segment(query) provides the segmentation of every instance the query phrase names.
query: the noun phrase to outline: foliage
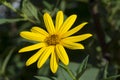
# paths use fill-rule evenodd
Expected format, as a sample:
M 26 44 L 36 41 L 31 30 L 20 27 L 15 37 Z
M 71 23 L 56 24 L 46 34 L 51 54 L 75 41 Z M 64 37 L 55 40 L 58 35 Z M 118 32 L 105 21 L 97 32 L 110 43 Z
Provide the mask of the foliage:
M 0 0 L 0 80 L 119 80 L 120 78 L 120 53 L 120 37 L 119 39 L 120 31 L 120 18 L 119 14 L 120 10 L 119 0 L 50 0 Z M 73 14 L 77 14 L 77 20 L 75 24 L 76 25 L 85 21 L 89 22 L 87 26 L 79 32 L 75 34 L 80 34 L 86 32 L 91 32 L 93 35 L 93 37 L 81 43 L 85 44 L 85 50 L 78 50 L 74 51 L 70 50 L 67 49 L 68 55 L 70 59 L 70 63 L 68 67 L 60 63 L 59 65 L 59 69 L 56 74 L 54 74 L 50 71 L 49 64 L 49 59 L 47 62 L 42 68 L 38 69 L 37 70 L 36 63 L 32 65 L 27 67 L 25 66 L 25 62 L 29 57 L 35 53 L 34 51 L 25 53 L 23 54 L 18 54 L 18 50 L 22 47 L 30 44 L 19 36 L 19 32 L 23 31 L 24 30 L 28 30 L 33 26 L 38 26 L 44 28 L 43 17 L 44 12 L 47 12 L 51 14 L 53 18 L 53 20 L 55 20 L 56 12 L 60 10 L 64 11 L 66 19 L 69 15 Z M 19 5 L 16 9 L 15 4 Z

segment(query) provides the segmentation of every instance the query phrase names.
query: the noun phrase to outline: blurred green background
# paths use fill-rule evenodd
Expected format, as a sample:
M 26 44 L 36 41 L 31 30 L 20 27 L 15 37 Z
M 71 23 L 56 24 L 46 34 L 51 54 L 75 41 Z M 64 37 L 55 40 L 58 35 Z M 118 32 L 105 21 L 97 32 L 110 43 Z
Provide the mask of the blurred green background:
M 50 78 L 52 79 L 50 80 L 56 80 L 50 77 L 58 78 L 56 79 L 60 80 L 71 80 L 69 79 L 70 78 L 66 79 L 63 77 L 66 76 L 65 71 L 63 71 L 59 66 L 59 70 L 56 74 L 52 74 L 48 67 L 49 65 L 49 59 L 47 62 L 41 69 L 37 69 L 36 64 L 36 63 L 28 67 L 25 66 L 25 61 L 37 51 L 28 52 L 20 54 L 18 52 L 19 49 L 25 46 L 32 44 L 33 43 L 28 42 L 19 36 L 19 32 L 23 31 L 24 30 L 29 30 L 33 26 L 39 26 L 43 28 L 44 28 L 44 24 L 43 21 L 42 16 L 44 12 L 48 12 L 52 15 L 53 19 L 54 21 L 55 19 L 56 13 L 59 9 L 64 11 L 65 18 L 73 14 L 77 14 L 78 16 L 76 21 L 72 28 L 78 25 L 83 22 L 89 22 L 86 26 L 77 33 L 76 34 L 90 33 L 94 36 L 82 42 L 81 43 L 85 45 L 85 49 L 83 50 L 77 50 L 71 51 L 73 50 L 66 49 L 69 57 L 70 59 L 70 66 L 69 64 L 70 69 L 74 72 L 84 59 L 87 55 L 89 55 L 88 66 L 87 65 L 88 69 L 85 72 L 81 78 L 81 80 L 103 80 L 104 75 L 108 74 L 107 75 L 107 77 L 115 75 L 120 74 L 120 0 L 30 0 L 7 0 L 12 6 L 18 10 L 17 13 L 5 6 L 5 4 L 3 5 L 4 0 L 0 0 L 0 80 L 36 80 L 38 79 L 33 76 L 46 76 Z M 22 12 L 23 12 L 32 20 L 22 20 L 22 16 L 18 14 Z M 31 10 L 29 9 L 30 5 L 35 6 L 33 7 L 37 9 L 36 10 L 31 8 Z M 28 1 L 32 4 L 28 5 L 23 2 Z M 108 79 L 111 80 L 120 80 L 120 78 L 116 78 L 118 79 Z M 37 14 L 37 17 L 35 16 L 33 14 Z M 106 64 L 107 66 L 107 70 L 105 70 L 106 68 Z

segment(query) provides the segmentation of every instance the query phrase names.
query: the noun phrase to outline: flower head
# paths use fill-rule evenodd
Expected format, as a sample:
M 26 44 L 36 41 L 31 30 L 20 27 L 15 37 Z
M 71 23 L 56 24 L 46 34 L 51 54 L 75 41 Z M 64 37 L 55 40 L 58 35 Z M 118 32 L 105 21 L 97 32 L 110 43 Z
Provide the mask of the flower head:
M 74 36 L 70 36 L 77 32 L 84 26 L 88 23 L 86 22 L 85 22 L 79 25 L 72 29 L 70 29 L 73 24 L 75 21 L 77 17 L 77 15 L 72 15 L 65 20 L 65 22 L 63 22 L 64 20 L 63 12 L 62 11 L 58 11 L 56 17 L 55 26 L 54 24 L 51 17 L 48 13 L 45 13 L 43 17 L 46 29 L 48 30 L 46 31 L 39 27 L 32 27 L 31 31 L 22 31 L 20 34 L 20 36 L 28 40 L 34 41 L 38 42 L 37 43 L 30 46 L 25 47 L 19 50 L 19 53 L 24 52 L 30 51 L 34 50 L 39 49 L 38 52 L 37 52 L 27 60 L 26 65 L 27 66 L 28 66 L 36 62 L 37 60 L 37 67 L 40 68 L 41 68 L 48 58 L 50 57 L 50 67 L 52 72 L 54 73 L 56 72 L 58 68 L 59 60 L 64 64 L 67 65 L 69 64 L 69 59 L 64 47 L 71 49 L 84 49 L 84 46 L 78 42 L 82 41 L 92 36 L 92 34 L 88 34 L 90 33 Z

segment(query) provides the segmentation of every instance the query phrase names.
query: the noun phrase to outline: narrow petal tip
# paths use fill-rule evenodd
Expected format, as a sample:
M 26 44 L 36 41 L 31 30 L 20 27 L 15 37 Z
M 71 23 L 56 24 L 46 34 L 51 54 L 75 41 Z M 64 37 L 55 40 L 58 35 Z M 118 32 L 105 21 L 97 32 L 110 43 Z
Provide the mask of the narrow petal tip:
M 65 62 L 64 60 L 64 64 L 67 65 L 69 64 L 69 60 L 68 58 Z
M 67 61 L 63 64 L 68 65 L 69 63 L 69 61 Z
M 44 19 L 47 19 L 45 18 L 49 16 L 49 13 L 45 12 L 43 16 Z
M 20 35 L 21 37 L 24 33 L 25 32 L 27 31 L 22 31 L 21 33 L 20 31 Z
M 75 14 L 72 15 L 76 20 L 77 16 L 76 14 Z
M 28 66 L 31 64 L 27 62 L 26 63 L 25 65 Z
M 21 48 L 18 52 L 18 53 L 22 53 L 22 52 Z
M 85 47 L 83 46 L 81 46 L 80 49 L 85 49 Z
M 24 51 L 23 48 L 19 50 L 18 53 L 21 53 L 26 52 L 28 51 Z
M 51 69 L 52 73 L 56 73 L 58 68 L 56 69 Z
M 89 37 L 92 37 L 94 35 L 90 34 L 89 33 Z
M 58 11 L 58 13 L 63 13 L 63 11 Z
M 19 33 L 21 34 L 19 35 L 22 35 L 30 32 L 28 31 L 23 31 Z
M 83 22 L 83 26 L 84 25 L 88 24 L 88 22 Z

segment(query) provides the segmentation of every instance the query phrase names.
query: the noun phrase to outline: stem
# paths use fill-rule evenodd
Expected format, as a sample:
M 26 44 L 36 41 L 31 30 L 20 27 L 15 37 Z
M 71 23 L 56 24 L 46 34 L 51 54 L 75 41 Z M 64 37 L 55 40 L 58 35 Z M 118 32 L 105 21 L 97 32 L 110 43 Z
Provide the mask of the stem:
M 4 5 L 11 9 L 12 11 L 17 12 L 17 10 L 9 3 L 5 1 L 2 2 L 3 4 Z
M 26 16 L 28 15 L 17 13 L 22 17 L 23 17 L 29 21 L 35 24 L 36 24 L 35 21 L 34 21 L 31 19 Z
M 68 67 L 61 64 L 59 64 L 60 66 L 61 67 L 66 71 L 73 80 L 78 80 L 76 78 Z
M 9 61 L 12 54 L 15 49 L 15 47 L 13 47 L 10 51 L 8 55 L 3 62 L 3 64 L 1 70 L 1 74 L 4 74 L 5 72 L 6 67 Z
M 2 4 L 9 8 L 16 13 L 25 19 L 35 24 L 36 24 L 35 21 L 34 21 L 31 19 L 27 17 L 28 16 L 23 13 L 18 13 L 18 11 L 9 3 L 5 1 L 1 2 L 4 3 Z

